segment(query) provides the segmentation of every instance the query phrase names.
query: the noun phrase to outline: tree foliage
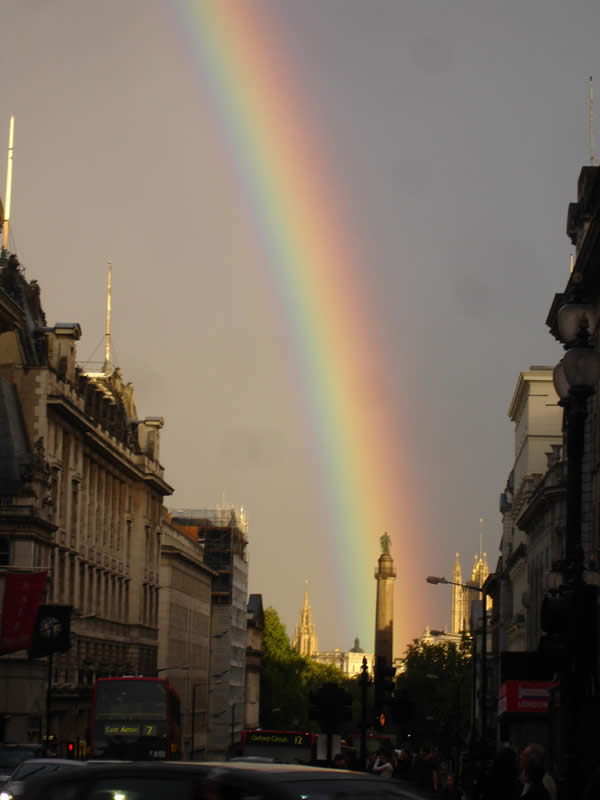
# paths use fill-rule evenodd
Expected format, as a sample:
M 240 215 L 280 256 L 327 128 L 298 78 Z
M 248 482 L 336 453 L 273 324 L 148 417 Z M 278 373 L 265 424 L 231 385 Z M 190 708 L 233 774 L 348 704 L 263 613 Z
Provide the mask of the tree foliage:
M 446 750 L 463 743 L 469 728 L 472 685 L 472 672 L 471 647 L 469 639 L 465 636 L 459 644 L 445 642 L 428 644 L 417 640 L 408 645 L 403 659 L 405 670 L 398 675 L 396 682 L 396 695 L 399 705 L 401 726 L 405 735 L 410 734 L 415 742 L 437 745 Z
M 264 729 L 317 730 L 319 725 L 309 719 L 309 695 L 325 683 L 331 682 L 346 687 L 349 682 L 345 675 L 337 668 L 331 665 L 321 664 L 299 655 L 292 647 L 285 628 L 275 610 L 271 606 L 265 610 L 265 625 L 263 633 L 260 697 L 260 724 Z

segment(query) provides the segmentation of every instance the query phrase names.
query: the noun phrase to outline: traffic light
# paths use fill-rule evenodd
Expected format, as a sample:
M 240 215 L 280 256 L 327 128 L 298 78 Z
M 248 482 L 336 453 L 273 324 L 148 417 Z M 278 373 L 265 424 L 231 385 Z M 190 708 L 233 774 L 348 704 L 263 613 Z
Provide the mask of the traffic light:
M 353 700 L 352 693 L 341 688 L 338 696 L 340 721 L 351 722 L 353 718 L 352 708 Z
M 74 742 L 70 741 L 67 744 L 67 752 L 68 758 L 75 759 L 75 746 Z
M 395 684 L 394 682 L 395 668 L 387 665 L 383 657 L 379 657 L 375 672 L 375 685 L 374 690 L 375 710 L 377 719 L 383 711 L 392 707 Z
M 540 642 L 540 652 L 555 664 L 556 668 L 562 669 L 576 650 L 585 660 L 585 666 L 581 663 L 578 669 L 585 669 L 588 665 L 592 670 L 597 658 L 598 621 L 598 587 L 590 584 L 573 585 L 565 584 L 558 589 L 545 595 L 542 604 L 540 623 L 544 634 Z
M 546 662 L 556 671 L 562 671 L 566 666 L 571 650 L 572 638 L 575 632 L 577 599 L 574 587 L 563 585 L 556 590 L 546 593 L 542 602 L 540 618 L 540 623 L 543 634 L 539 643 L 539 652 Z
M 574 620 L 573 616 L 575 609 L 575 590 L 569 587 L 561 586 L 558 590 L 546 594 L 543 599 L 541 611 L 541 626 L 543 631 L 550 636 L 554 636 L 567 637 L 571 630 Z
M 407 725 L 414 720 L 415 712 L 415 704 L 406 688 L 400 690 L 399 694 L 395 696 L 392 708 L 392 717 L 394 721 L 402 724 Z
M 320 689 L 315 691 L 311 691 L 309 695 L 309 719 L 316 721 L 320 721 L 322 715 L 321 704 L 321 700 Z
M 396 669 L 393 667 L 385 667 L 383 671 L 383 690 L 384 704 L 389 707 L 392 703 L 395 685 L 394 680 Z
M 334 733 L 343 721 L 352 721 L 352 694 L 333 683 L 328 683 L 309 694 L 309 717 L 319 722 L 323 733 Z

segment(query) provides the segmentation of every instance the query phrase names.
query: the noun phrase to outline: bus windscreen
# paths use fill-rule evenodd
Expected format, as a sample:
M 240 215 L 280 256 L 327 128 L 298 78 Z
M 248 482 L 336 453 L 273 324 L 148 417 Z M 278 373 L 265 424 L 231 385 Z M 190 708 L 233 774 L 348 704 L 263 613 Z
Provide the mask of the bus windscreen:
M 93 752 L 95 758 L 143 760 L 167 758 L 169 722 L 167 687 L 163 681 L 147 680 L 110 679 L 97 681 L 93 715 Z

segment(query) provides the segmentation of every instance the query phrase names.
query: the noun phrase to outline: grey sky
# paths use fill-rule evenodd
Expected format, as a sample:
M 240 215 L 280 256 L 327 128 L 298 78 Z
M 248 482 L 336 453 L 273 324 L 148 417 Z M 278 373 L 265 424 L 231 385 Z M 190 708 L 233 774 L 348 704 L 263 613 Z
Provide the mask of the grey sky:
M 599 3 L 388 0 L 274 0 L 260 4 L 278 30 L 340 184 L 338 188 L 367 261 L 363 266 L 388 366 L 385 387 L 415 431 L 412 458 L 421 502 L 419 531 L 391 533 L 395 558 L 400 535 L 424 537 L 431 560 L 409 566 L 423 581 L 419 601 L 398 595 L 397 612 L 410 607 L 409 635 L 449 624 L 449 591 L 425 585 L 425 574 L 450 574 L 456 550 L 468 567 L 479 546 L 479 517 L 485 517 L 485 547 L 491 567 L 496 563 L 499 535 L 498 498 L 512 463 L 512 428 L 505 415 L 519 371 L 533 364 L 554 364 L 561 352 L 543 325 L 553 294 L 565 285 L 571 249 L 565 231 L 567 203 L 575 199 L 579 169 L 588 159 L 588 77 L 598 72 L 597 40 L 600 18 Z M 328 583 L 330 549 L 322 533 L 309 471 L 311 451 L 294 422 L 297 401 L 264 290 L 252 267 L 261 257 L 241 220 L 240 195 L 224 165 L 215 117 L 176 22 L 176 6 L 158 1 L 5 0 L 2 11 L 0 175 L 4 192 L 4 144 L 10 113 L 16 117 L 12 242 L 30 278 L 39 280 L 48 321 L 80 321 L 84 332 L 78 357 L 102 359 L 106 262 L 112 259 L 114 357 L 134 385 L 140 413 L 165 415 L 161 457 L 175 492 L 169 507 L 212 506 L 223 500 L 246 507 L 250 524 L 250 587 L 278 610 L 290 633 L 297 621 L 307 576 L 320 647 L 349 647 L 357 634 L 370 649 L 372 630 L 358 631 L 346 614 L 347 598 Z

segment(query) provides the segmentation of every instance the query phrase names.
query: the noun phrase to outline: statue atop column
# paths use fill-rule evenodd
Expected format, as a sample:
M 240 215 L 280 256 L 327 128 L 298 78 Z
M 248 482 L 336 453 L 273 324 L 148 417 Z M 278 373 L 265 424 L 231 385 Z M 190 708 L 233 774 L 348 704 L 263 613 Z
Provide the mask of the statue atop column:
M 380 543 L 382 554 L 386 555 L 390 555 L 391 540 L 387 532 L 384 532 L 383 536 L 380 537 Z

